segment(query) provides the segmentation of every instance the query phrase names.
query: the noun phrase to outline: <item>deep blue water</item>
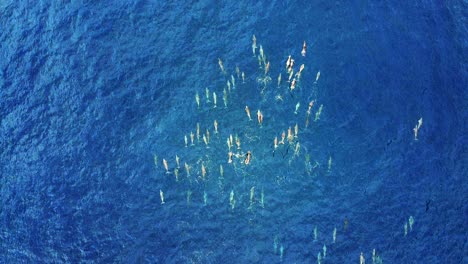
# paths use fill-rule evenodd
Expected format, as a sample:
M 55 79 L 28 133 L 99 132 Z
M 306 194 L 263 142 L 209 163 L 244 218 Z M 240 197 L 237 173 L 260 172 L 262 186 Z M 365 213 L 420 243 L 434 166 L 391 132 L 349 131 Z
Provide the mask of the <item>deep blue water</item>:
M 323 263 L 359 263 L 361 251 L 367 263 L 372 263 L 373 248 L 385 263 L 467 263 L 468 198 L 467 147 L 468 140 L 467 5 L 464 1 L 196 1 L 137 1 L 133 2 L 85 1 L 7 1 L 0 1 L 0 263 L 317 263 L 319 252 Z M 285 66 L 289 54 L 295 59 L 294 72 L 304 63 L 305 67 L 292 93 Z M 273 139 L 298 124 L 298 137 L 274 150 Z M 252 55 L 252 34 L 257 38 L 256 56 L 261 44 L 270 70 L 265 76 L 265 64 Z M 231 135 L 240 139 L 241 147 L 232 146 L 233 163 L 228 163 L 227 138 Z M 197 122 L 203 134 L 190 146 L 190 132 L 196 133 Z M 224 107 L 223 92 L 235 78 Z M 176 154 L 180 159 L 179 180 L 175 180 Z M 305 128 L 308 104 L 314 99 L 309 122 Z M 421 117 L 423 121 L 415 141 L 413 130 Z M 207 149 L 201 136 L 210 130 L 210 141 Z M 257 109 L 264 114 L 263 126 L 257 124 Z M 249 121 L 244 109 L 248 104 L 254 121 Z M 252 153 L 250 165 L 243 164 L 248 150 Z M 303 40 L 307 42 L 307 55 L 301 56 Z M 245 84 L 236 72 L 236 65 L 245 75 Z M 222 59 L 226 74 L 222 73 L 217 60 Z M 213 92 L 217 94 L 217 108 L 213 108 Z M 200 95 L 200 109 L 195 102 L 195 93 Z M 170 173 L 166 173 L 162 160 L 166 159 Z M 213 120 L 218 120 L 218 135 L 214 130 Z M 189 178 L 184 167 L 186 162 L 191 168 Z M 279 73 L 283 74 L 280 87 L 276 84 Z M 209 88 L 210 102 L 205 98 L 205 88 Z M 223 165 L 224 177 L 220 177 L 219 165 Z M 235 202 L 233 210 L 230 202 L 231 191 Z M 298 141 L 300 148 L 297 155 L 293 154 Z M 321 104 L 323 112 L 314 121 Z M 164 194 L 165 204 L 161 204 L 160 191 Z M 184 136 L 188 136 L 189 145 L 185 147 Z M 201 165 L 208 171 L 203 178 Z M 411 230 L 407 221 L 414 219 Z M 266 75 L 272 79 L 264 85 Z

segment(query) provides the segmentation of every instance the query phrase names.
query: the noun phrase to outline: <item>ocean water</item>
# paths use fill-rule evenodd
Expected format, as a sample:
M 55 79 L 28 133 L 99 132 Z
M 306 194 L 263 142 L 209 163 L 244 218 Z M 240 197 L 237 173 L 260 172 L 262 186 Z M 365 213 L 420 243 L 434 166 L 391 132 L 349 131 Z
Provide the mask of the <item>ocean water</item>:
M 0 263 L 360 263 L 361 254 L 367 263 L 467 263 L 468 197 L 467 5 L 466 1 L 173 1 L 7 1 L 0 1 Z M 295 60 L 292 79 L 297 79 L 293 90 L 286 67 L 288 55 Z M 283 144 L 274 147 L 275 136 L 280 142 L 282 132 L 287 133 Z M 257 120 L 257 109 L 264 115 L 261 126 Z M 416 140 L 413 130 L 422 117 Z M 307 47 L 305 56 L 300 55 L 305 40 Z M 247 116 L 244 106 L 249 106 L 252 122 Z M 234 141 L 230 151 L 227 142 L 231 135 Z M 255 56 L 252 47 L 253 34 L 256 38 Z M 290 141 L 287 137 L 289 127 L 293 135 Z M 189 133 L 195 134 L 193 147 Z M 296 77 L 302 63 L 305 69 Z M 213 92 L 218 96 L 215 108 Z M 248 150 L 251 160 L 246 164 Z

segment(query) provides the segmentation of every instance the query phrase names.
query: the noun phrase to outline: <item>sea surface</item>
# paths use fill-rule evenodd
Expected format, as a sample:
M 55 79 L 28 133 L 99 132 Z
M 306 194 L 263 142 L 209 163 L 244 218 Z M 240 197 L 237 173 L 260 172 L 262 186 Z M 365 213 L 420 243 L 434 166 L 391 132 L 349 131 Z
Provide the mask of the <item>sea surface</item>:
M 468 5 L 466 1 L 322 1 L 151 1 L 2 1 L 0 10 L 0 263 L 363 263 L 464 263 L 468 263 L 468 128 Z M 288 55 L 295 61 L 287 70 Z

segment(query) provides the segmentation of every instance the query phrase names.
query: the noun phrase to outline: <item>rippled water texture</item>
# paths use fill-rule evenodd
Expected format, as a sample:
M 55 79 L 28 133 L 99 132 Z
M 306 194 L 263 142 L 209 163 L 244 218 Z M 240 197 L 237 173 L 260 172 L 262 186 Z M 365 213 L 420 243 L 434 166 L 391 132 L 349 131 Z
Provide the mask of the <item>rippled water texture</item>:
M 0 263 L 316 263 L 319 253 L 323 263 L 359 263 L 360 253 L 371 264 L 373 248 L 384 263 L 466 263 L 468 210 L 467 203 L 467 51 L 466 4 L 461 1 L 411 1 L 410 5 L 394 1 L 263 1 L 204 1 L 179 1 L 95 2 L 87 1 L 4 1 L 0 3 Z M 292 93 L 285 66 L 289 54 L 295 59 L 294 72 L 304 63 L 305 67 Z M 272 141 L 297 123 L 299 130 L 297 137 L 274 150 Z M 228 135 L 240 138 L 240 150 L 233 141 L 233 163 L 228 163 Z M 252 37 L 257 37 L 257 56 L 261 44 L 266 59 L 259 64 L 252 50 Z M 313 100 L 309 125 L 305 127 L 308 105 Z M 224 107 L 223 94 L 229 80 L 231 88 Z M 415 141 L 413 130 L 421 117 L 423 121 Z M 264 115 L 263 126 L 257 124 L 257 109 Z M 209 149 L 202 140 L 207 130 L 210 134 Z M 301 56 L 303 41 L 307 42 L 307 56 Z M 244 106 L 250 107 L 253 121 L 249 121 Z M 244 162 L 247 151 L 252 153 L 250 165 Z M 219 69 L 218 58 L 222 61 L 226 75 Z M 190 132 L 194 133 L 194 146 L 190 146 Z M 219 134 L 214 131 L 214 120 L 218 122 Z M 213 91 L 217 96 L 217 108 L 213 104 Z M 200 140 L 196 135 L 197 122 L 200 127 Z M 278 89 L 278 74 L 282 73 L 282 81 Z M 181 166 L 176 172 L 176 154 Z M 168 164 L 169 173 L 164 169 L 163 158 Z M 198 92 L 201 107 L 194 101 Z M 265 62 L 271 63 L 265 76 Z M 188 177 L 185 162 L 191 169 Z

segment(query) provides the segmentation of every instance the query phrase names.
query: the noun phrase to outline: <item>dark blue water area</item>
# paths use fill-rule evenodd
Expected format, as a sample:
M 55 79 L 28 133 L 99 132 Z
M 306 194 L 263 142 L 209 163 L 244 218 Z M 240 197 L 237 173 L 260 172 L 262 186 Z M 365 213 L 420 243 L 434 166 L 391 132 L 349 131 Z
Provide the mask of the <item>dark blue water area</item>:
M 318 254 L 322 263 L 360 263 L 361 252 L 367 263 L 380 263 L 373 250 L 384 263 L 467 263 L 468 177 L 467 4 L 463 1 L 273 1 L 0 1 L 0 263 L 319 263 Z M 294 73 L 306 65 L 292 92 L 285 65 L 289 54 L 295 60 Z M 275 150 L 273 141 L 298 124 L 298 135 Z M 230 135 L 240 140 L 240 150 L 233 142 L 233 162 L 229 164 L 227 139 Z M 263 47 L 265 62 L 259 63 L 252 50 L 252 35 L 257 38 L 256 56 Z M 421 117 L 423 121 L 416 141 L 413 130 Z M 263 125 L 257 123 L 257 109 L 264 113 Z M 211 135 L 208 146 L 202 141 L 207 129 Z M 249 106 L 253 120 L 249 122 L 244 106 Z M 306 56 L 300 56 L 304 40 L 307 44 Z M 250 164 L 244 162 L 248 150 L 252 152 Z M 306 125 L 308 105 L 313 100 L 313 105 Z M 221 71 L 217 58 L 223 61 L 225 73 Z M 196 135 L 197 122 L 200 127 L 200 140 Z M 218 134 L 214 129 L 214 120 L 218 120 Z M 190 132 L 194 133 L 194 147 L 190 141 Z M 201 107 L 194 101 L 198 92 Z M 217 108 L 214 104 L 213 91 L 217 96 Z M 224 107 L 223 89 L 228 97 Z M 167 161 L 169 174 L 165 169 L 163 160 Z M 278 88 L 278 74 L 283 78 Z M 265 75 L 266 62 L 271 64 Z

